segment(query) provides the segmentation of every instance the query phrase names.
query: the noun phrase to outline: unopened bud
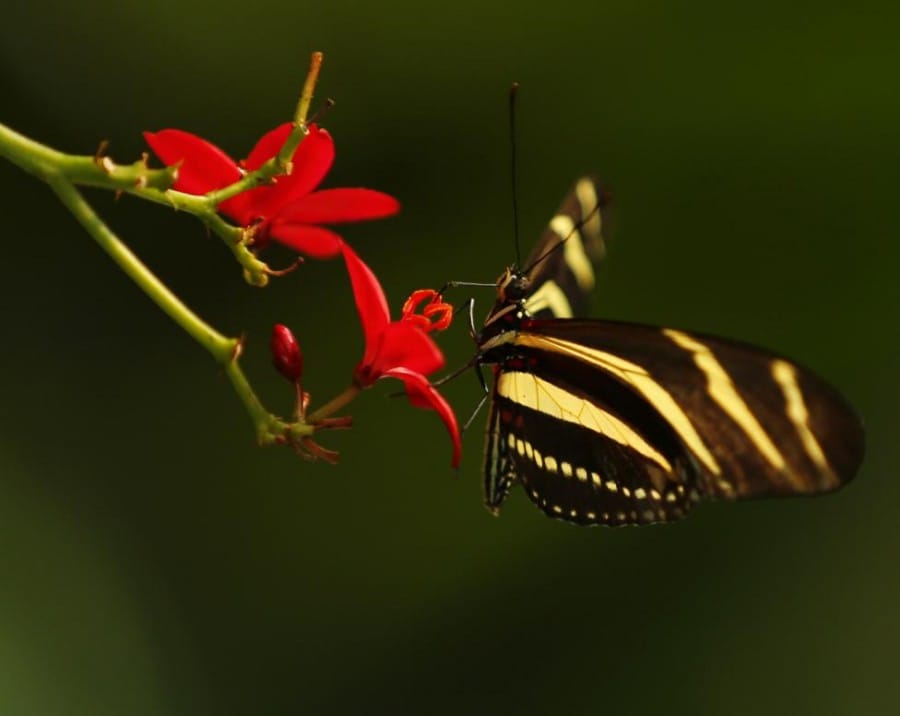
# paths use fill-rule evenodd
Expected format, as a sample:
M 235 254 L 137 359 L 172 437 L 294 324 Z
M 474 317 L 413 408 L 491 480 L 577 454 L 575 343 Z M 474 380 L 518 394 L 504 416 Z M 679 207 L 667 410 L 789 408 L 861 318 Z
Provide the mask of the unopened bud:
M 270 346 L 273 364 L 277 371 L 290 382 L 295 383 L 302 377 L 303 369 L 303 357 L 298 342 L 289 328 L 281 324 L 276 324 L 273 328 Z

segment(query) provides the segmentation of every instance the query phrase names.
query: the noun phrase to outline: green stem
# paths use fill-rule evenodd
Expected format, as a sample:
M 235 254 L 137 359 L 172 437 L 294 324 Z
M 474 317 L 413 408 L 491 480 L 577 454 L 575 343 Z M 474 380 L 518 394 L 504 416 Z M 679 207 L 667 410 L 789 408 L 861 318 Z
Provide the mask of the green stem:
M 40 178 L 44 178 L 49 171 L 54 171 L 64 155 L 19 133 L 0 123 L 0 153 L 22 169 Z
M 215 360 L 223 365 L 230 361 L 238 342 L 219 333 L 196 315 L 149 270 L 137 257 L 105 224 L 93 210 L 77 189 L 66 178 L 55 176 L 48 178 L 48 183 L 79 222 L 101 247 L 134 282 L 168 315 L 183 329 L 212 354 Z
M 310 61 L 310 67 L 302 90 L 301 95 L 295 115 L 295 123 L 301 127 L 305 127 L 309 110 L 314 93 L 323 59 L 323 53 L 318 51 L 312 53 Z
M 177 167 L 171 167 L 160 170 L 149 170 L 143 158 L 129 165 L 118 165 L 100 152 L 94 156 L 81 156 L 64 154 L 24 136 L 0 123 L 0 156 L 4 156 L 24 170 L 42 179 L 52 175 L 64 175 L 71 183 L 106 188 L 118 191 L 144 190 L 160 194 L 173 185 L 177 175 Z
M 100 148 L 95 156 L 68 155 L 41 144 L 0 123 L 0 156 L 5 157 L 25 171 L 47 182 L 76 219 L 122 270 L 171 318 L 221 365 L 254 424 L 260 444 L 283 442 L 289 435 L 294 438 L 311 436 L 316 428 L 300 418 L 290 424 L 269 413 L 257 397 L 239 364 L 241 341 L 221 334 L 195 314 L 144 265 L 140 260 L 104 223 L 75 186 L 86 185 L 122 191 L 196 215 L 212 231 L 220 236 L 244 268 L 247 281 L 255 285 L 265 285 L 271 271 L 248 247 L 244 229 L 230 225 L 217 214 L 217 207 L 223 201 L 288 171 L 293 152 L 307 133 L 305 121 L 322 58 L 321 53 L 314 53 L 296 117 L 299 119 L 278 155 L 230 186 L 200 197 L 171 190 L 177 176 L 177 166 L 154 171 L 147 168 L 145 156 L 130 165 L 116 165 Z M 351 389 L 324 406 L 317 414 L 323 418 L 347 404 L 359 390 Z
M 289 430 L 295 435 L 304 436 L 312 435 L 314 431 L 313 427 L 300 422 L 288 424 L 269 413 L 260 401 L 252 389 L 236 357 L 225 366 L 225 372 L 255 425 L 258 442 L 262 445 L 273 444 Z
M 332 415 L 339 410 L 340 410 L 352 401 L 359 393 L 361 389 L 355 385 L 350 385 L 347 389 L 320 408 L 312 413 L 307 418 L 307 422 L 313 424 L 322 419 Z
M 177 176 L 177 166 L 154 171 L 148 169 L 143 159 L 129 165 L 117 165 L 110 158 L 99 153 L 95 156 L 78 156 L 65 154 L 39 143 L 0 123 L 0 154 L 24 170 L 46 181 L 53 177 L 64 178 L 71 185 L 86 185 L 126 192 L 168 207 L 186 211 L 198 217 L 207 227 L 221 238 L 243 268 L 247 282 L 256 286 L 266 286 L 270 273 L 268 266 L 253 253 L 244 240 L 244 229 L 227 223 L 216 212 L 217 204 L 248 188 L 270 181 L 272 177 L 285 171 L 285 167 L 274 160 L 268 162 L 256 172 L 251 172 L 233 185 L 204 196 L 192 195 L 170 189 Z M 290 138 L 295 148 L 304 135 L 303 129 L 295 128 Z
M 108 228 L 77 189 L 63 176 L 51 175 L 44 178 L 78 221 L 120 268 L 171 318 L 197 342 L 209 352 L 217 363 L 224 366 L 225 372 L 255 425 L 259 441 L 264 444 L 272 443 L 290 427 L 272 415 L 266 410 L 251 387 L 238 362 L 241 344 L 240 340 L 222 335 L 193 312 L 152 273 L 128 247 Z M 289 426 L 296 432 L 304 427 L 312 434 L 312 426 Z

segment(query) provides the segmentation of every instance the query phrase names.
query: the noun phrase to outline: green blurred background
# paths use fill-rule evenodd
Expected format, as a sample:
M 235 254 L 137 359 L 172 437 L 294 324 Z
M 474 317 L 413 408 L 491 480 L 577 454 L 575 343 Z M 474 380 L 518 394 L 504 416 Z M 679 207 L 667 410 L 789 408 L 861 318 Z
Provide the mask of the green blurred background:
M 481 419 L 468 437 L 458 480 L 449 468 L 449 444 L 436 418 L 385 397 L 393 386 L 379 385 L 354 405 L 355 429 L 322 440 L 343 453 L 340 467 L 299 462 L 288 450 L 258 449 L 240 404 L 210 359 L 129 283 L 39 182 L 0 162 L 5 257 L 0 306 L 4 338 L 0 367 L 0 713 L 13 714 L 553 713 L 885 713 L 895 702 L 900 600 L 898 501 L 897 174 L 900 152 L 896 3 L 770 2 L 723 6 L 716 2 L 450 3 L 386 2 L 71 3 L 56 1 L 4 6 L 0 28 L 0 121 L 58 148 L 86 154 L 108 138 L 114 158 L 131 161 L 143 148 L 140 131 L 171 126 L 196 131 L 241 157 L 261 132 L 290 116 L 312 49 L 326 52 L 319 97 L 338 101 L 326 120 L 339 152 L 327 186 L 363 185 L 394 193 L 406 206 L 400 218 L 344 232 L 380 275 L 394 307 L 413 289 L 455 279 L 490 281 L 513 259 L 505 94 L 512 79 L 522 83 L 519 123 L 521 225 L 526 244 L 537 235 L 576 175 L 596 170 L 613 190 L 612 250 L 601 276 L 597 315 L 719 333 L 779 348 L 827 376 L 860 408 L 868 427 L 868 457 L 855 484 L 830 498 L 706 506 L 678 525 L 641 529 L 581 529 L 547 520 L 517 491 L 497 520 L 480 507 Z M 272 322 L 290 323 L 305 349 L 308 384 L 320 402 L 342 389 L 361 351 L 361 338 L 340 264 L 310 264 L 262 292 L 245 285 L 229 254 L 192 219 L 132 199 L 90 194 L 105 219 L 197 310 L 225 332 L 248 334 L 247 369 L 271 407 L 287 412 L 291 396 L 268 365 L 267 340 Z M 450 366 L 464 362 L 473 349 L 461 324 L 443 338 Z M 477 382 L 465 376 L 446 391 L 462 416 L 477 402 Z M 477 293 L 481 313 L 493 299 Z

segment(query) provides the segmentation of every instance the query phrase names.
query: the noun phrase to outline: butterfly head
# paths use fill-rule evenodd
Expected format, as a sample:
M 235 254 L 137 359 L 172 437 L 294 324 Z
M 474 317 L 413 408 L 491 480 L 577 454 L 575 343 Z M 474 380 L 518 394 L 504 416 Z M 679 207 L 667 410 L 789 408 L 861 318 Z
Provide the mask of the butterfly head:
M 503 274 L 498 278 L 496 283 L 498 302 L 500 303 L 513 304 L 521 302 L 530 291 L 530 281 L 526 275 L 520 271 L 515 266 L 511 266 L 504 270 Z

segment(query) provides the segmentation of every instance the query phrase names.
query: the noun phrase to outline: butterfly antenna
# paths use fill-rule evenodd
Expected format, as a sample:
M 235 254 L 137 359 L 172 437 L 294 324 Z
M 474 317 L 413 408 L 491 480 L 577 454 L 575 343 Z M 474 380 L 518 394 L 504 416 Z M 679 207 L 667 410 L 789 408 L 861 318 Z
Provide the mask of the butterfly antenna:
M 513 82 L 510 89 L 509 96 L 509 130 L 511 154 L 511 180 L 513 215 L 514 236 L 516 256 L 516 266 L 521 266 L 521 255 L 519 239 L 517 184 L 516 142 L 515 121 L 515 110 L 516 98 L 519 86 L 518 82 Z

